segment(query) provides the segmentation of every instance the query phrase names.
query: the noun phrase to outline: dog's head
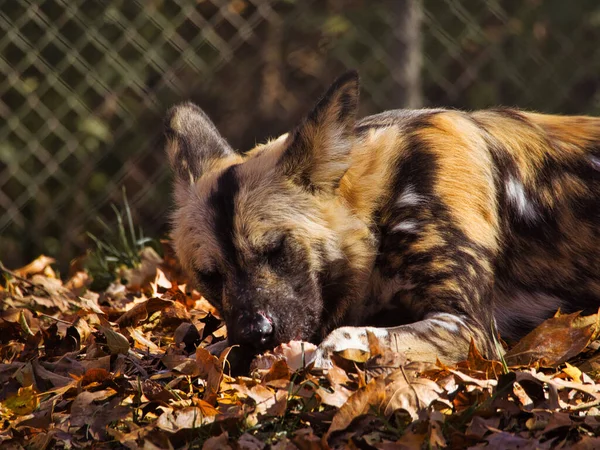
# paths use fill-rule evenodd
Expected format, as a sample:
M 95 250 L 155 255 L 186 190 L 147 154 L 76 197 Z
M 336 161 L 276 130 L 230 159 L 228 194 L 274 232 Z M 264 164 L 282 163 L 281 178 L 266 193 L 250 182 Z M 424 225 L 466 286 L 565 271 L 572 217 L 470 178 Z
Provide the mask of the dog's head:
M 166 120 L 167 153 L 175 176 L 176 209 L 173 218 L 173 239 L 177 253 L 183 265 L 195 278 L 202 293 L 221 313 L 226 321 L 230 343 L 248 344 L 259 351 L 293 339 L 318 340 L 324 332 L 325 315 L 343 315 L 333 303 L 344 296 L 343 290 L 352 288 L 343 281 L 350 271 L 344 233 L 353 231 L 348 213 L 339 213 L 345 207 L 338 194 L 339 183 L 349 167 L 358 102 L 358 74 L 349 72 L 338 79 L 301 123 L 290 133 L 256 148 L 244 155 L 234 152 L 209 119 L 197 106 L 187 103 L 176 106 L 168 112 Z

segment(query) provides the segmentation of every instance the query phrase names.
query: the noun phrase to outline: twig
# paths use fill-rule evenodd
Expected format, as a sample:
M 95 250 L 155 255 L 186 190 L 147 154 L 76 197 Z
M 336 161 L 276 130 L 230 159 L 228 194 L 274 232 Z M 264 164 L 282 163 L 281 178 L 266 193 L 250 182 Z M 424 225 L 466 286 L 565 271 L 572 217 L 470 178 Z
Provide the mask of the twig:
M 37 288 L 45 292 L 48 296 L 52 296 L 53 294 L 43 286 L 40 285 L 35 283 L 28 279 L 16 274 L 16 273 L 6 268 L 0 260 L 0 271 L 1 271 L 20 281 L 25 283 L 34 288 Z
M 579 405 L 568 408 L 567 411 L 578 411 L 586 409 L 600 405 L 600 398 L 599 398 L 590 402 L 581 404 Z
M 31 281 L 25 278 L 18 275 L 14 272 L 6 268 L 0 260 L 0 270 L 5 273 L 18 280 L 26 283 L 32 286 L 37 287 L 37 285 Z
M 50 315 L 39 312 L 36 313 L 40 316 L 42 316 L 51 319 L 55 321 L 60 322 L 67 325 L 72 326 L 73 324 L 73 323 L 54 317 Z

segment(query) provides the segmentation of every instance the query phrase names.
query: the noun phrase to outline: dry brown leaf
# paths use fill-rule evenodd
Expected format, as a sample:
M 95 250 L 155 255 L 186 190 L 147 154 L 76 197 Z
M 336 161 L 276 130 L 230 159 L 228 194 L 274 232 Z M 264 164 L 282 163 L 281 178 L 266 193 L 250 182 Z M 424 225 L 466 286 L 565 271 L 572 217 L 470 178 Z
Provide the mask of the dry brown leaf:
M 263 450 L 266 446 L 266 444 L 255 437 L 248 433 L 243 433 L 240 437 L 237 442 L 237 444 L 241 450 Z
M 581 317 L 579 312 L 548 319 L 518 342 L 505 356 L 506 362 L 511 366 L 517 366 L 530 365 L 536 362 L 545 367 L 553 367 L 562 363 L 581 352 L 599 332 L 599 314 Z
M 308 342 L 296 341 L 290 341 L 290 343 L 282 344 L 274 349 L 273 352 L 275 355 L 282 356 L 285 360 L 287 365 L 292 371 L 296 371 L 306 367 L 307 363 L 312 360 L 312 358 L 317 348 L 314 344 Z
M 492 429 L 495 429 L 499 426 L 501 418 L 496 416 L 496 417 L 485 418 L 480 416 L 474 416 L 469 425 L 465 433 L 467 435 L 478 439 L 482 439 L 486 434 L 490 433 Z
M 135 348 L 156 352 L 161 349 L 155 344 L 147 338 L 138 330 L 132 327 L 128 327 L 127 330 L 129 334 L 134 341 Z
M 80 307 L 85 310 L 98 314 L 104 315 L 104 311 L 100 307 L 98 303 L 99 294 L 95 293 L 91 291 L 87 291 L 85 294 L 79 297 Z
M 335 366 L 330 369 L 326 372 L 326 377 L 333 386 L 341 385 L 345 385 L 351 381 L 346 372 L 340 368 Z
M 91 283 L 91 279 L 87 272 L 83 271 L 78 271 L 64 284 L 65 288 L 71 291 L 80 292 L 87 286 Z
M 339 410 L 335 415 L 328 431 L 326 437 L 336 431 L 345 429 L 355 418 L 361 415 L 370 413 L 373 409 L 380 411 L 386 399 L 385 390 L 385 381 L 381 376 L 372 380 L 364 387 L 357 390 Z
M 18 392 L 8 397 L 2 402 L 0 404 L 4 407 L 8 409 L 13 413 L 20 416 L 31 414 L 39 406 L 39 398 L 38 394 L 31 385 L 26 387 L 19 388 Z
M 157 267 L 154 281 L 150 283 L 152 294 L 154 296 L 160 296 L 159 290 L 169 290 L 173 285 L 161 269 Z
M 565 364 L 566 367 L 562 369 L 562 372 L 568 376 L 574 381 L 578 383 L 582 383 L 582 375 L 583 375 L 580 369 L 571 365 L 567 362 Z
M 537 438 L 520 436 L 515 434 L 499 430 L 495 430 L 494 433 L 485 438 L 486 444 L 481 444 L 470 448 L 473 449 L 485 449 L 489 450 L 494 449 L 513 450 L 543 450 L 551 448 L 551 441 L 540 442 Z
M 579 441 L 569 446 L 569 450 L 596 450 L 600 448 L 600 437 L 582 436 Z
M 103 368 L 91 368 L 85 371 L 84 376 L 80 379 L 81 383 L 81 386 L 85 387 L 89 384 L 96 383 L 101 383 L 105 381 L 110 380 L 113 378 L 111 373 L 107 370 Z
M 115 331 L 110 328 L 102 326 L 104 327 L 100 327 L 100 331 L 105 335 L 107 343 L 109 349 L 111 354 L 127 354 L 130 348 L 128 339 L 123 335 Z
M 218 358 L 205 349 L 199 347 L 196 351 L 196 360 L 200 372 L 200 376 L 206 379 L 207 382 L 204 394 L 204 400 L 213 405 L 216 403 L 217 397 L 223 377 L 223 368 L 231 347 L 227 348 Z
M 55 259 L 44 255 L 40 255 L 39 257 L 30 263 L 25 266 L 18 269 L 14 270 L 14 273 L 20 276 L 25 278 L 30 276 L 36 274 L 44 273 L 45 269 L 51 264 L 56 263 Z
M 75 381 L 71 377 L 63 376 L 53 371 L 47 369 L 41 365 L 37 359 L 32 362 L 32 367 L 37 380 L 40 382 L 43 380 L 49 383 L 53 388 L 57 388 L 70 385 L 74 385 Z
M 175 400 L 176 396 L 168 390 L 161 384 L 153 380 L 143 380 L 140 384 L 140 388 L 147 399 L 151 401 L 160 402 L 166 406 L 171 400 Z M 206 403 L 201 400 L 197 399 L 193 399 L 195 403 L 200 402 Z
M 352 394 L 352 391 L 339 385 L 334 388 L 332 392 L 325 388 L 320 385 L 317 391 L 317 394 L 321 400 L 322 403 L 328 405 L 333 406 L 339 408 L 343 406 L 348 400 Z
M 178 410 L 173 410 L 163 407 L 164 412 L 159 417 L 155 425 L 161 429 L 172 433 L 186 429 L 195 429 L 213 422 L 218 413 L 216 409 L 207 403 L 203 401 L 203 407 L 193 406 L 185 407 Z
M 471 341 L 467 360 L 458 363 L 456 367 L 462 372 L 475 378 L 478 378 L 483 380 L 496 379 L 503 373 L 504 369 L 502 363 L 499 361 L 485 359 L 481 354 L 477 348 L 474 340 L 472 338 Z
M 433 381 L 426 378 L 415 377 L 411 377 L 410 372 L 400 369 L 386 377 L 385 398 L 384 407 L 382 411 L 386 416 L 390 416 L 395 410 L 402 409 L 408 412 L 414 419 L 418 419 L 418 412 L 424 408 L 428 407 L 432 402 L 438 399 L 443 390 L 438 384 Z
M 343 351 L 347 364 L 324 371 L 295 371 L 302 368 L 301 342 L 291 342 L 269 353 L 268 368 L 253 378 L 228 376 L 226 329 L 212 307 L 195 290 L 189 295 L 171 268 L 153 274 L 154 286 L 146 285 L 141 294 L 121 286 L 120 294 L 88 292 L 78 300 L 67 288 L 80 289 L 83 278 L 74 277 L 63 287 L 47 268 L 25 275 L 33 281 L 14 278 L 0 293 L 0 382 L 3 386 L 0 415 L 9 428 L 0 429 L 0 447 L 15 438 L 31 447 L 50 448 L 58 444 L 84 448 L 94 442 L 101 446 L 109 438 L 133 449 L 168 449 L 196 445 L 199 426 L 207 448 L 327 448 L 327 444 L 341 448 L 504 448 L 542 448 L 548 441 L 561 448 L 594 448 L 596 441 L 589 437 L 600 431 L 600 384 L 569 363 L 562 371 L 517 371 L 503 376 L 498 362 L 485 360 L 472 345 L 468 359 L 454 367 L 407 363 L 402 355 L 392 353 L 369 333 L 369 352 Z M 566 335 L 558 345 L 573 354 L 597 335 L 596 316 L 586 318 L 558 315 L 552 333 Z M 600 343 L 591 343 L 576 364 L 585 359 L 593 370 Z M 216 344 L 220 359 L 202 347 L 215 342 L 217 336 L 226 339 Z M 20 396 L 23 416 L 6 406 Z M 65 341 L 78 336 L 77 351 L 71 352 Z M 239 439 L 229 438 L 242 427 L 253 427 Z M 328 441 L 319 436 L 329 423 Z M 112 329 L 117 318 L 123 335 Z M 31 308 L 46 309 L 45 313 L 31 314 Z M 153 319 L 136 328 L 147 316 Z M 148 301 L 150 290 L 157 296 Z M 129 351 L 129 341 L 136 343 Z
M 228 445 L 229 439 L 227 432 L 223 432 L 221 435 L 213 437 L 207 439 L 202 448 L 202 450 L 232 450 L 232 446 Z
M 285 415 L 287 407 L 288 395 L 286 391 L 282 390 L 278 390 L 274 395 L 274 401 L 272 405 L 266 411 L 268 415 L 282 417 Z
M 386 450 L 422 450 L 426 441 L 427 436 L 424 432 L 422 433 L 417 432 L 409 428 L 402 436 L 398 441 L 389 445 L 385 446 L 379 447 Z
M 312 429 L 308 428 L 304 428 L 295 432 L 292 441 L 298 449 L 305 450 L 319 450 L 328 448 L 323 442 L 321 438 L 315 435 Z
M 258 371 L 261 372 L 267 371 L 272 368 L 276 361 L 280 360 L 284 357 L 275 355 L 271 353 L 265 353 L 255 357 L 252 361 L 250 367 L 250 372 Z M 213 346 L 218 350 L 218 345 L 221 343 L 217 343 L 207 347 L 213 354 Z
M 287 364 L 284 360 L 278 359 L 274 363 L 267 373 L 264 375 L 263 380 L 265 383 L 273 380 L 277 380 L 281 379 L 288 380 L 291 378 L 292 373 Z
M 183 304 L 177 302 L 173 302 L 162 310 L 160 317 L 160 325 L 164 328 L 175 328 L 183 322 L 187 322 L 191 320 L 190 315 Z
M 188 322 L 184 322 L 179 325 L 175 331 L 173 337 L 176 345 L 184 344 L 185 350 L 191 353 L 201 342 L 201 336 L 196 326 L 192 323 Z
M 258 384 L 251 387 L 248 387 L 244 385 L 233 385 L 238 393 L 246 396 L 255 401 L 258 414 L 265 414 L 268 408 L 269 408 L 274 404 L 276 400 L 274 391 L 261 384 Z
M 126 268 L 122 268 L 120 276 L 128 281 L 127 288 L 131 291 L 139 291 L 150 284 L 156 277 L 158 267 L 164 262 L 152 247 L 146 247 L 140 251 L 141 265 L 133 269 Z
M 443 419 L 441 415 L 438 411 L 434 411 L 431 415 L 429 423 L 429 430 L 428 443 L 427 447 L 430 449 L 438 449 L 447 447 L 447 443 L 442 431 L 442 427 Z
M 167 300 L 157 298 L 153 298 L 139 303 L 121 316 L 116 322 L 122 329 L 131 326 L 136 326 L 142 321 L 146 320 L 149 316 L 158 311 L 164 310 L 173 304 L 172 300 Z
M 360 363 L 364 363 L 368 361 L 370 357 L 370 352 L 360 349 L 349 348 L 336 352 L 335 351 L 335 355 L 349 361 Z
M 84 391 L 77 395 L 71 406 L 70 423 L 72 427 L 80 427 L 93 424 L 98 421 L 107 423 L 118 418 L 116 411 L 112 419 L 106 417 L 106 407 L 107 403 L 96 404 L 95 401 L 101 401 L 113 396 L 117 393 L 113 389 L 92 392 Z M 104 414 L 100 413 L 104 410 Z
M 196 360 L 182 354 L 170 353 L 165 353 L 161 358 L 161 363 L 165 365 L 169 370 L 177 370 L 181 372 L 189 375 L 193 375 L 198 376 L 199 372 L 198 364 Z M 180 366 L 185 365 L 187 361 L 188 362 L 192 362 L 193 370 L 189 371 L 185 370 L 181 371 Z

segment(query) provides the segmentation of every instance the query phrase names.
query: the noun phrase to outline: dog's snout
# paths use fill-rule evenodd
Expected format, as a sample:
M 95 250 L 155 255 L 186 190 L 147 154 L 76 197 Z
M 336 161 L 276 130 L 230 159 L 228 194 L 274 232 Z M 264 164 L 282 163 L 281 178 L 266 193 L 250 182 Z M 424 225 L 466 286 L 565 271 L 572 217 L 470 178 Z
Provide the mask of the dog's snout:
M 258 347 L 263 347 L 268 345 L 273 335 L 273 322 L 269 315 L 262 313 L 256 313 L 252 314 L 246 314 L 241 316 L 239 322 L 239 336 L 241 343 L 248 344 Z

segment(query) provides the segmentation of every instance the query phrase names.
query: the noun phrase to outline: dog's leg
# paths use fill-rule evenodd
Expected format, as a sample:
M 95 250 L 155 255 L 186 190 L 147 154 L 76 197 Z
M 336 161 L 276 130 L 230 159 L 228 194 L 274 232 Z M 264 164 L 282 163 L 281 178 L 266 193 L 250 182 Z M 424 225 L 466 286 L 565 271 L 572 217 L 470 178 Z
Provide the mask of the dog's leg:
M 388 328 L 366 327 L 342 327 L 335 330 L 320 344 L 313 360 L 316 367 L 326 368 L 331 366 L 331 358 L 334 353 L 347 349 L 369 350 L 367 331 L 373 333 L 384 345 L 406 356 L 409 360 L 418 361 L 435 362 L 438 358 L 442 363 L 451 364 L 466 358 L 472 338 L 475 342 L 477 348 L 484 351 L 490 357 L 497 356 L 495 347 L 490 340 L 493 324 L 489 324 L 490 330 L 485 330 L 465 316 L 447 313 L 431 313 L 423 320 L 410 324 Z

